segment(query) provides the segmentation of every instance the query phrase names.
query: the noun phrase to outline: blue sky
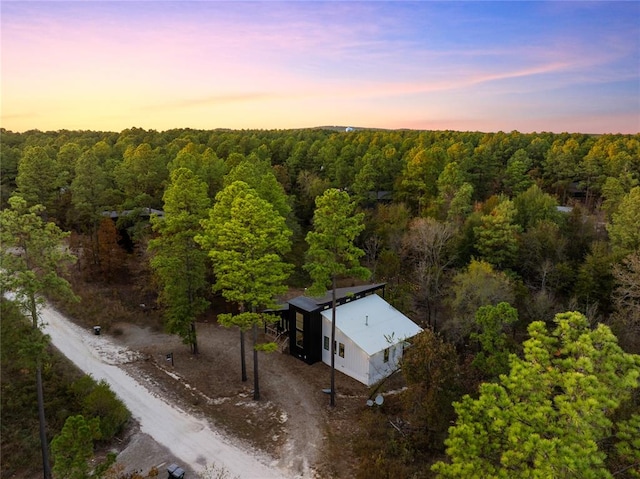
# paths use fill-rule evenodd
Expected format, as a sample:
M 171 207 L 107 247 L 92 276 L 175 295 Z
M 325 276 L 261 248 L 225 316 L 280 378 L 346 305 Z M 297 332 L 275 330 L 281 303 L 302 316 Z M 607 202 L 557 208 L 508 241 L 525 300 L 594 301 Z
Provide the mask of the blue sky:
M 97 129 L 118 131 L 133 126 L 162 130 L 181 127 L 204 128 L 295 128 L 335 125 L 388 128 L 616 133 L 640 133 L 640 2 L 224 2 L 210 1 L 188 2 L 24 2 L 2 1 L 2 127 L 13 130 Z

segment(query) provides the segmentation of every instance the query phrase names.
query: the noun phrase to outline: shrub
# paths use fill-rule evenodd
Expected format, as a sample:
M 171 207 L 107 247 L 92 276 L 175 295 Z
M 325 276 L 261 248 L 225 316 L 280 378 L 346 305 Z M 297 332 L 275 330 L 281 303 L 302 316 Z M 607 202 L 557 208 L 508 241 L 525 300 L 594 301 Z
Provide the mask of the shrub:
M 104 380 L 101 381 L 91 387 L 86 378 L 76 382 L 75 387 L 76 392 L 84 394 L 82 401 L 83 407 L 83 414 L 87 417 L 91 418 L 96 417 L 100 420 L 100 439 L 104 441 L 108 441 L 118 433 L 129 419 L 130 413 L 123 404 L 116 396 Z

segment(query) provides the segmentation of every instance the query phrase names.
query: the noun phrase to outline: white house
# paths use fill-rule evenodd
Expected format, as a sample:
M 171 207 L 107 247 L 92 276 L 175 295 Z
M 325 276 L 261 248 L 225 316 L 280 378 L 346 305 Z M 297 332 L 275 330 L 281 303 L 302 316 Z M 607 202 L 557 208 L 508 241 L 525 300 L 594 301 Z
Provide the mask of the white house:
M 369 294 L 358 299 L 348 300 L 336 308 L 335 354 L 335 368 L 370 387 L 396 370 L 408 340 L 423 330 L 420 327 L 376 294 Z M 322 362 L 331 365 L 330 347 L 332 312 L 330 308 L 321 311 L 323 344 L 322 345 Z
M 423 330 L 420 327 L 384 300 L 385 283 L 379 283 L 338 288 L 335 292 L 336 306 L 336 324 L 335 359 L 336 369 L 369 386 L 374 384 L 396 370 L 408 340 Z M 267 311 L 280 317 L 279 323 L 269 328 L 277 331 L 277 335 L 288 339 L 288 349 L 290 354 L 310 364 L 322 361 L 327 364 L 331 364 L 330 347 L 333 292 L 328 290 L 324 296 L 316 297 L 303 295 L 291 299 L 279 308 Z

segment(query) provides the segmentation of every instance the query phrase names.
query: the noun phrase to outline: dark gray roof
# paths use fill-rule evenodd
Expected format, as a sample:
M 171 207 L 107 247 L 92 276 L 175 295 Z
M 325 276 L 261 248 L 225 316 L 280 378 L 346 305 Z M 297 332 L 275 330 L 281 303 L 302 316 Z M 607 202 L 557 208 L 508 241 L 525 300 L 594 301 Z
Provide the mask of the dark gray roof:
M 305 311 L 313 311 L 317 309 L 318 305 L 313 298 L 308 297 L 304 296 L 299 296 L 290 300 L 289 299 L 289 304 L 297 307 Z
M 103 216 L 107 216 L 113 219 L 118 218 L 121 216 L 128 216 L 134 211 L 138 212 L 139 215 L 143 216 L 147 216 L 156 215 L 160 217 L 164 217 L 164 211 L 151 208 L 140 208 L 136 210 L 128 210 L 118 211 L 114 210 L 108 211 L 103 211 L 102 214 Z
M 323 306 L 332 302 L 332 291 L 328 291 L 324 295 L 319 297 L 301 296 L 289 300 L 289 304 L 293 305 L 305 311 L 315 311 Z M 377 283 L 375 284 L 362 285 L 340 288 L 336 288 L 336 299 L 339 300 L 343 299 L 349 296 L 376 290 L 383 288 L 387 283 Z

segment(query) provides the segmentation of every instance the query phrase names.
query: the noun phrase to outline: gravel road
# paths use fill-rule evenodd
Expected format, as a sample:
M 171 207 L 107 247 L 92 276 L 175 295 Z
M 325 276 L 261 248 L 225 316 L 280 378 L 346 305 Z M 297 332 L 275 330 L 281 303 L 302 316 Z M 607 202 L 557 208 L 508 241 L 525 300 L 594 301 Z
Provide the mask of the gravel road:
M 97 380 L 105 380 L 116 394 L 125 404 L 140 425 L 140 432 L 133 437 L 128 448 L 120 454 L 119 459 L 129 470 L 147 471 L 151 466 L 165 467 L 174 461 L 187 471 L 187 477 L 191 477 L 214 464 L 219 469 L 224 468 L 231 477 L 264 479 L 293 477 L 290 473 L 279 468 L 276 461 L 240 447 L 229 438 L 212 429 L 207 420 L 195 416 L 176 407 L 144 386 L 124 371 L 121 366 L 138 359 L 136 353 L 116 344 L 107 337 L 96 335 L 75 325 L 50 306 L 46 306 L 40 313 L 44 324 L 44 332 L 50 336 L 52 344 L 83 371 Z

